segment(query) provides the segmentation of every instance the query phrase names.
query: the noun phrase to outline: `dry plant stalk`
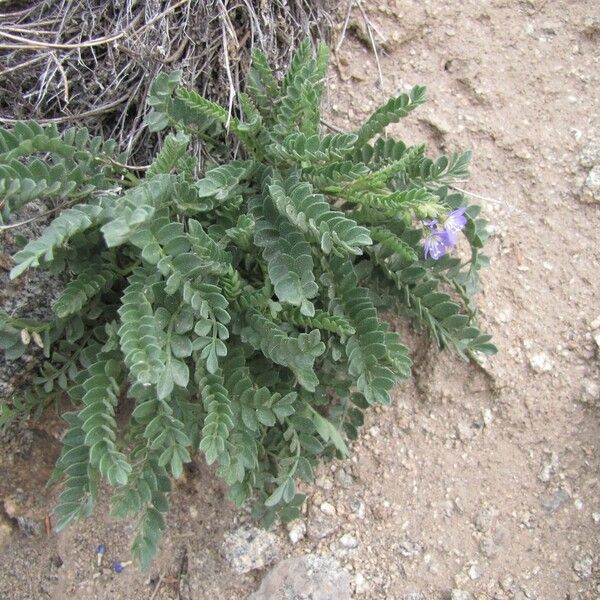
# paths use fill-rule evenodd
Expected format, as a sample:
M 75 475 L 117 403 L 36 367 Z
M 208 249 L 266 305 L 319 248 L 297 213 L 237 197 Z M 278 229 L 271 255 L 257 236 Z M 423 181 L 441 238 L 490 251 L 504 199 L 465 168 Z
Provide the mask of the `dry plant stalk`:
M 0 2 L 0 123 L 9 124 L 15 120 L 34 119 L 41 123 L 83 124 L 96 134 L 114 138 L 131 154 L 133 163 L 145 164 L 153 154 L 156 141 L 142 126 L 149 85 L 162 69 L 182 68 L 184 82 L 195 87 L 202 94 L 235 110 L 235 97 L 248 64 L 251 49 L 258 46 L 278 69 L 286 67 L 298 41 L 310 34 L 327 41 L 333 24 L 329 13 L 337 2 L 333 0 L 148 0 L 144 2 L 133 0 L 44 0 L 26 2 L 18 1 Z

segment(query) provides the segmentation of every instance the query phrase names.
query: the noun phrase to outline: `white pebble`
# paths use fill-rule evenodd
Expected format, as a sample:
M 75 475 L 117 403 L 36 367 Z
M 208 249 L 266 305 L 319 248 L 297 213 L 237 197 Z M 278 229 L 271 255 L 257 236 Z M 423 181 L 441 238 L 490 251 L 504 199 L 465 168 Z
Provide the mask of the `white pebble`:
M 336 513 L 335 507 L 330 503 L 328 502 L 323 502 L 320 506 L 320 511 L 329 516 L 334 516 Z

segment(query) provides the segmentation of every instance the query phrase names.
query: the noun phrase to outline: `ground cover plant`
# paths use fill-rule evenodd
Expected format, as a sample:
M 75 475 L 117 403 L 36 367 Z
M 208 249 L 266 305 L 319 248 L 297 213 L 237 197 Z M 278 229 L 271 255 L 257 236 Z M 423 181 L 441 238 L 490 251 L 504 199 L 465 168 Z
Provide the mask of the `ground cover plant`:
M 171 477 L 181 477 L 185 464 L 199 451 L 229 485 L 230 497 L 239 505 L 251 499 L 255 516 L 266 525 L 298 517 L 304 496 L 296 490 L 298 480 L 311 481 L 317 460 L 347 456 L 347 441 L 355 439 L 369 404 L 390 404 L 393 385 L 410 375 L 409 351 L 382 317 L 381 311 L 399 314 L 429 331 L 440 349 L 449 348 L 465 359 L 496 351 L 488 336 L 477 329 L 472 298 L 485 257 L 480 253 L 487 233 L 478 209 L 448 187 L 468 175 L 469 152 L 430 160 L 423 145 L 408 146 L 385 135 L 386 126 L 403 118 L 425 100 L 425 88 L 417 86 L 382 105 L 358 130 L 350 133 L 323 133 L 320 114 L 328 51 L 302 43 L 284 77 L 278 80 L 262 54 L 255 50 L 239 117 L 181 85 L 179 72 L 159 74 L 151 89 L 146 126 L 163 137 L 162 149 L 147 170 L 129 169 L 114 143 L 91 137 L 85 129 L 59 130 L 27 121 L 0 131 L 0 211 L 5 224 L 29 201 L 59 199 L 64 203 L 42 235 L 15 253 L 11 278 L 26 276 L 29 269 L 41 268 L 69 281 L 52 305 L 54 319 L 39 323 L 0 313 L 0 344 L 9 359 L 19 358 L 31 344 L 42 347 L 46 359 L 29 393 L 2 406 L 0 424 L 5 426 L 68 393 L 74 409 L 64 415 L 68 425 L 53 481 L 65 480 L 56 513 L 58 529 L 92 512 L 103 480 L 113 487 L 112 508 L 115 515 L 139 519 L 131 553 L 145 568 L 156 552 L 167 511 Z M 191 147 L 201 142 L 203 171 Z M 463 258 L 453 249 L 461 242 Z

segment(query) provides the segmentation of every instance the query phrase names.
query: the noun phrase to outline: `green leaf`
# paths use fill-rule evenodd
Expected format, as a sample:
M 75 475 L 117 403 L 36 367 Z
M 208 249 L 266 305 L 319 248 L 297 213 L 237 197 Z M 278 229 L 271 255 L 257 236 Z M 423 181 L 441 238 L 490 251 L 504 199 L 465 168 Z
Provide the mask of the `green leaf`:
M 360 147 L 385 129 L 386 126 L 400 120 L 425 101 L 425 96 L 426 88 L 419 86 L 414 86 L 409 94 L 402 94 L 395 98 L 390 99 L 386 104 L 376 110 L 361 128 L 357 132 L 358 138 L 356 143 L 356 147 Z

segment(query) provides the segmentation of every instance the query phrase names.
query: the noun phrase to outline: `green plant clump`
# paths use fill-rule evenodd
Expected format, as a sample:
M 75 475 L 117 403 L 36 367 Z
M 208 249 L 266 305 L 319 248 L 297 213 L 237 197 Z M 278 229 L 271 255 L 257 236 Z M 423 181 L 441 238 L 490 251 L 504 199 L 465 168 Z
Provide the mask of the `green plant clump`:
M 68 424 L 53 481 L 65 480 L 56 513 L 58 530 L 93 511 L 102 479 L 113 487 L 113 514 L 139 520 L 131 552 L 144 568 L 152 561 L 165 525 L 171 477 L 178 478 L 193 455 L 200 451 L 228 485 L 231 499 L 239 505 L 252 498 L 255 516 L 265 524 L 297 518 L 305 496 L 297 492 L 297 481 L 311 481 L 317 460 L 347 456 L 347 440 L 355 440 L 368 405 L 390 403 L 393 386 L 411 374 L 409 351 L 379 313 L 381 309 L 395 313 L 430 331 L 439 348 L 449 347 L 463 358 L 496 351 L 488 336 L 477 329 L 471 298 L 484 257 L 479 253 L 487 234 L 477 206 L 468 206 L 462 194 L 448 192 L 450 183 L 466 178 L 470 153 L 429 160 L 422 145 L 410 146 L 386 136 L 384 130 L 424 102 L 426 89 L 417 86 L 377 109 L 359 129 L 350 133 L 322 133 L 319 113 L 329 52 L 304 42 L 282 80 L 276 77 L 262 54 L 255 52 L 239 117 L 180 85 L 180 73 L 160 74 L 151 89 L 147 127 L 164 135 L 162 149 L 145 173 L 128 168 L 113 143 L 90 137 L 84 128 L 63 131 L 27 121 L 0 131 L 0 190 L 2 223 L 29 201 L 56 198 L 65 205 L 40 236 L 15 253 L 11 278 L 23 276 L 30 268 L 42 268 L 69 281 L 52 306 L 54 319 L 39 324 L 0 313 L 0 344 L 9 359 L 19 358 L 31 342 L 43 347 L 46 359 L 26 396 L 3 404 L 0 426 L 5 426 L 67 394 L 74 409 L 63 416 Z M 449 253 L 459 234 L 471 250 L 465 261 Z M 200 174 L 192 143 L 210 158 Z

